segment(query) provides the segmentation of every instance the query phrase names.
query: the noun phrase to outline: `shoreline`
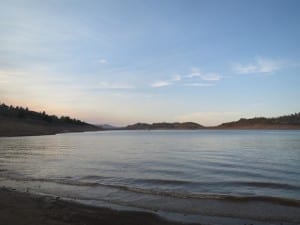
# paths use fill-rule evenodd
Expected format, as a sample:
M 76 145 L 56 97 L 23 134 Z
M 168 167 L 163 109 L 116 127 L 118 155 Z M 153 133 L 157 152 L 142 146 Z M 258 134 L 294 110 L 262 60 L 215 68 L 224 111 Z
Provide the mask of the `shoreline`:
M 1 123 L 0 126 L 0 138 L 3 137 L 19 137 L 38 136 L 53 135 L 67 133 L 73 133 L 90 132 L 103 131 L 103 129 L 95 127 L 50 127 L 52 126 L 46 127 L 44 126 L 31 128 L 29 129 L 8 129 L 1 127 Z
M 0 187 L 0 225 L 22 225 L 26 224 L 35 225 L 96 225 L 102 224 L 109 225 L 156 225 L 177 225 L 181 224 L 190 225 L 197 223 L 184 223 L 167 220 L 152 212 L 114 210 L 109 208 L 90 206 L 71 201 L 63 200 L 58 197 L 42 196 L 36 194 L 19 192 L 15 190 L 4 187 Z
M 0 133 L 0 138 L 4 138 L 17 137 L 36 137 L 40 136 L 55 135 L 67 133 L 79 133 L 92 132 L 105 131 L 107 130 L 103 130 L 99 129 L 100 130 L 78 130 L 68 131 L 54 132 L 48 131 L 50 132 L 34 133 L 19 134 L 15 134 L 3 135 L 4 134 Z
M 282 205 L 278 204 L 273 205 L 273 200 L 266 198 L 258 200 L 254 203 L 250 198 L 237 201 L 245 201 L 241 208 L 237 205 L 234 206 L 232 200 L 229 199 L 228 206 L 218 206 L 215 201 L 202 201 L 205 209 L 207 204 L 217 208 L 222 208 L 222 213 L 214 214 L 190 214 L 183 211 L 181 213 L 177 212 L 171 212 L 160 210 L 137 208 L 135 207 L 110 204 L 99 205 L 83 200 L 64 197 L 54 194 L 45 194 L 42 192 L 29 192 L 29 188 L 19 189 L 19 186 L 8 186 L 2 183 L 0 187 L 0 225 L 59 225 L 97 225 L 101 224 L 110 225 L 169 225 L 215 225 L 219 224 L 226 225 L 269 225 L 298 224 L 299 220 L 295 217 L 297 213 L 296 209 L 299 207 L 299 203 L 284 202 L 283 207 L 289 210 L 282 214 Z M 272 213 L 280 212 L 277 218 L 262 218 L 260 213 L 254 212 L 256 207 L 263 209 L 271 202 L 272 206 L 268 208 Z M 241 216 L 239 213 L 235 214 L 237 209 L 243 212 L 250 212 L 250 216 Z M 286 216 L 291 214 L 291 209 L 295 213 L 292 219 L 286 220 Z M 229 216 L 225 213 L 232 208 L 235 216 Z M 251 212 L 257 213 L 255 217 Z
M 218 128 L 206 127 L 208 128 L 196 129 L 121 129 L 123 128 L 117 129 L 94 129 L 88 130 L 90 129 L 84 130 L 79 130 L 61 131 L 55 132 L 51 131 L 51 130 L 38 133 L 35 132 L 23 134 L 19 134 L 18 132 L 15 134 L 11 133 L 7 134 L 2 134 L 4 133 L 0 132 L 0 138 L 17 137 L 41 136 L 52 135 L 54 135 L 68 133 L 80 133 L 89 132 L 110 131 L 205 131 L 203 130 L 209 131 L 213 131 L 217 130 L 224 131 L 256 131 L 254 130 L 261 131 L 273 131 L 271 130 L 278 131 L 300 131 L 300 127 L 295 128 L 267 128 L 269 127 L 263 128 Z
M 77 124 L 57 122 L 57 123 L 53 122 L 49 122 L 42 120 L 41 121 L 37 120 L 30 120 L 14 118 L 7 118 L 0 115 L 0 137 L 8 137 L 27 136 L 31 136 L 52 135 L 62 133 L 73 132 L 96 131 L 102 130 L 102 128 L 89 124 Z

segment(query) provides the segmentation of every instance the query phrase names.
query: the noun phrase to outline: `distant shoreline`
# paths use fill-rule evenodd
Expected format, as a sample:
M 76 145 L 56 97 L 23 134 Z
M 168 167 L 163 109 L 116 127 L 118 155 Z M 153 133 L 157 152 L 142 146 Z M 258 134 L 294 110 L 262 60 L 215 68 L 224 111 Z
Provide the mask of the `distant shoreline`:
M 263 126 L 259 125 L 255 126 L 256 125 L 252 126 L 242 126 L 222 127 L 223 126 L 206 127 L 204 126 L 200 128 L 162 128 L 164 127 L 158 128 L 124 128 L 106 129 L 107 130 L 137 130 L 135 131 L 142 130 L 300 130 L 300 126 L 292 125 L 279 125 Z
M 20 119 L 12 118 L 6 118 L 0 116 L 0 137 L 5 137 L 28 136 L 36 136 L 49 135 L 53 135 L 61 133 L 75 132 L 98 131 L 102 130 L 102 128 L 87 124 L 80 125 L 68 124 L 58 124 L 60 125 L 45 122 L 43 121 L 29 121 Z
M 37 136 L 41 136 L 54 135 L 68 133 L 81 133 L 88 132 L 105 131 L 101 129 L 97 130 L 86 130 L 70 131 L 53 132 L 49 131 L 48 133 L 47 131 L 39 133 L 34 133 L 36 132 L 30 133 L 31 132 L 24 134 L 11 134 L 13 133 L 8 134 L 4 134 L 0 133 L 0 138 L 3 137 L 24 137 Z
M 215 126 L 204 126 L 200 124 L 193 122 L 176 122 L 170 123 L 166 122 L 154 123 L 150 124 L 146 123 L 137 123 L 124 127 L 124 129 L 135 130 L 146 129 L 144 130 L 167 129 L 189 129 L 193 130 L 204 129 L 278 129 L 276 130 L 285 129 L 292 129 L 290 130 L 300 129 L 300 113 L 297 113 L 289 115 L 272 118 L 258 117 L 247 119 L 241 118 L 240 120 L 231 122 L 223 123 L 219 125 Z
M 16 106 L 16 107 L 2 103 L 0 106 L 0 137 L 27 136 L 50 135 L 61 133 L 74 132 L 95 131 L 102 130 L 102 128 L 82 121 L 77 119 L 70 118 L 69 116 L 62 116 L 50 115 L 45 112 L 39 112 L 33 111 L 27 108 Z
M 0 129 L 0 137 L 21 137 L 36 136 L 53 135 L 67 133 L 77 133 L 86 132 L 101 131 L 104 129 L 93 128 L 95 129 L 85 128 L 81 128 L 63 129 L 63 128 L 60 130 L 56 128 L 57 129 L 50 128 L 49 130 L 45 129 L 31 130 L 18 130 L 12 131 L 14 130 L 5 131 L 2 129 Z
M 87 132 L 108 131 L 196 131 L 207 130 L 233 131 L 237 131 L 258 130 L 273 130 L 282 131 L 287 130 L 285 131 L 292 130 L 299 130 L 300 132 L 300 127 L 262 127 L 256 128 L 258 127 L 243 128 L 245 127 L 237 128 L 238 127 L 232 128 L 210 127 L 203 127 L 205 128 L 197 129 L 168 129 L 164 128 L 154 129 L 128 129 L 124 128 L 106 129 L 97 128 L 93 129 L 88 129 L 80 128 L 72 130 L 64 130 L 58 131 L 44 130 L 40 132 L 30 131 L 23 133 L 25 132 L 17 132 L 19 131 L 6 133 L 0 130 L 0 138 L 3 137 L 19 137 L 38 136 L 53 135 L 67 133 L 80 133 Z
M 139 122 L 134 124 L 123 127 L 114 127 L 107 124 L 102 126 L 90 124 L 83 121 L 64 116 L 59 117 L 55 115 L 49 115 L 44 112 L 37 112 L 29 110 L 28 108 L 9 106 L 3 103 L 4 104 L 0 104 L 0 137 L 31 136 L 52 135 L 61 133 L 76 132 L 114 130 L 300 130 L 300 113 L 296 113 L 284 116 L 272 118 L 258 117 L 247 119 L 243 118 L 237 121 L 223 123 L 217 126 L 204 126 L 195 122 L 171 122 L 143 123 Z
M 108 129 L 103 129 L 106 130 L 112 131 L 115 130 L 123 130 L 127 131 L 126 130 L 130 131 L 130 130 L 134 131 L 143 130 L 149 130 L 153 131 L 158 130 L 179 130 L 177 131 L 183 130 L 181 131 L 188 130 L 192 130 L 190 131 L 196 130 L 194 131 L 201 130 L 300 130 L 300 127 L 294 127 L 290 126 L 292 127 L 231 127 L 227 128 L 217 127 L 206 127 L 199 129 L 172 129 L 164 128 L 150 129 L 144 128 L 146 129 L 128 129 L 124 128 Z

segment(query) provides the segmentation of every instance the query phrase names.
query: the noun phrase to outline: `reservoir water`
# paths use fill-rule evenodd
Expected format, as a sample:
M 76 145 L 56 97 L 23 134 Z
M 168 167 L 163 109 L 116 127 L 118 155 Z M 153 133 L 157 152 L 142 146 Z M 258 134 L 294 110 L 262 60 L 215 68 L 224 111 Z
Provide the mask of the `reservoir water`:
M 88 204 L 99 206 L 151 211 L 173 219 L 182 220 L 190 220 L 206 224 L 243 224 L 247 222 L 255 224 L 300 224 L 300 131 L 246 130 L 200 130 L 196 131 L 112 131 L 77 133 L 69 133 L 45 136 L 0 138 L 0 185 L 40 194 L 54 195 Z

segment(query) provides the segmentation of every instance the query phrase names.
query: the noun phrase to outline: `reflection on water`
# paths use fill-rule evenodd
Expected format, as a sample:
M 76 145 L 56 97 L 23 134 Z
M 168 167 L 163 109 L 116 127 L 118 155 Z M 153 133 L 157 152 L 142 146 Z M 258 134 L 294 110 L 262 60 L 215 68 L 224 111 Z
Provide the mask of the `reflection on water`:
M 88 133 L 61 134 L 52 136 L 0 138 L 0 175 L 3 179 L 1 183 L 7 185 L 15 185 L 44 193 L 55 194 L 74 199 L 89 200 L 91 204 L 100 204 L 100 202 L 109 202 L 115 204 L 140 208 L 192 214 L 222 216 L 267 220 L 280 220 L 292 223 L 300 221 L 299 217 L 300 195 L 300 131 L 219 131 L 111 131 Z M 261 213 L 265 207 L 272 207 L 272 213 Z

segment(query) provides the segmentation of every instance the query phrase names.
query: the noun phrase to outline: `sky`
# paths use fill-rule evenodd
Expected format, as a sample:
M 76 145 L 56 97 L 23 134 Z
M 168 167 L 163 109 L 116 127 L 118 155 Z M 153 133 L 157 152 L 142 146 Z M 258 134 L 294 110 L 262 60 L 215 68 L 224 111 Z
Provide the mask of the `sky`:
M 47 112 L 51 114 L 66 115 L 97 124 L 125 125 L 137 122 L 156 122 L 193 121 L 208 126 L 239 119 L 260 116 L 270 117 L 300 112 L 300 1 L 282 0 L 205 1 L 147 0 L 111 0 L 107 1 L 51 0 L 0 0 L 0 101 L 8 104 L 26 106 L 34 110 Z

